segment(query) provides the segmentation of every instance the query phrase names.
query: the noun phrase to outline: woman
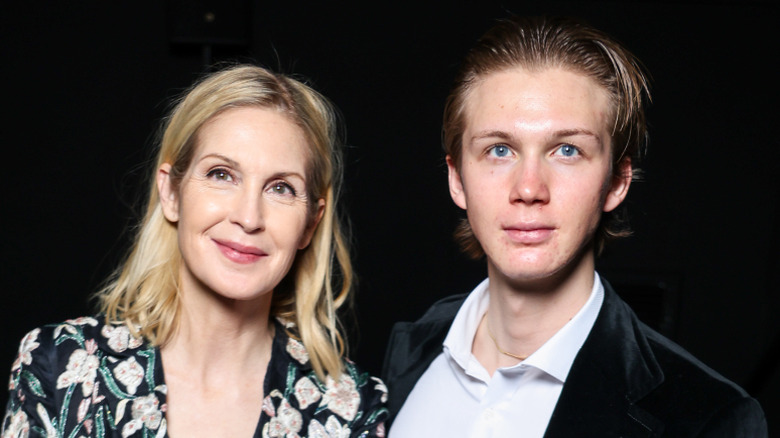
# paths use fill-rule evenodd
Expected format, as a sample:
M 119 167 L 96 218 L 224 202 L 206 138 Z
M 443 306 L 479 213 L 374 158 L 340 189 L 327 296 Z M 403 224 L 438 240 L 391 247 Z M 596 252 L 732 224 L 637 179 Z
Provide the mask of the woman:
M 339 226 L 335 202 L 340 177 L 333 109 L 326 99 L 299 81 L 252 66 L 236 66 L 213 74 L 194 86 L 175 107 L 166 121 L 145 214 L 129 256 L 99 295 L 102 314 L 35 329 L 24 338 L 11 372 L 9 408 L 3 421 L 3 436 L 134 436 L 211 437 L 384 436 L 386 390 L 381 380 L 362 373 L 342 356 L 344 349 L 335 314 L 349 294 L 352 273 L 347 246 Z

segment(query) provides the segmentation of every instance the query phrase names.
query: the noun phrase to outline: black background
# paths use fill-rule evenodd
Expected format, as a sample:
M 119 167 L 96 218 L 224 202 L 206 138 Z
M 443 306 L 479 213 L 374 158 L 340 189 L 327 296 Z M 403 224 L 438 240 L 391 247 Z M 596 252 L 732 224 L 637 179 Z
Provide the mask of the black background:
M 158 1 L 111 2 L 68 1 L 39 6 L 3 6 L 0 16 L 3 170 L 2 297 L 0 361 L 10 367 L 18 341 L 32 327 L 92 312 L 88 297 L 119 260 L 127 245 L 127 227 L 134 223 L 155 132 L 169 100 L 204 72 L 208 62 L 237 59 L 304 76 L 341 108 L 347 127 L 347 164 L 343 206 L 351 217 L 359 285 L 355 306 L 358 328 L 351 334 L 351 356 L 366 369 L 379 374 L 386 341 L 393 321 L 417 319 L 432 302 L 446 295 L 470 291 L 485 274 L 484 266 L 460 255 L 450 236 L 461 213 L 449 199 L 440 137 L 441 112 L 454 72 L 466 50 L 496 19 L 507 15 L 548 13 L 580 16 L 624 42 L 645 64 L 652 76 L 654 102 L 649 111 L 651 138 L 643 182 L 632 185 L 628 201 L 635 236 L 609 247 L 599 262 L 600 269 L 650 322 L 722 374 L 742 385 L 762 402 L 773 429 L 780 406 L 778 256 L 780 218 L 777 125 L 777 8 L 765 2 L 460 2 L 444 7 L 404 6 L 370 2 L 355 7 L 255 2 L 188 2 L 188 6 Z M 204 35 L 219 43 L 205 51 L 198 40 Z M 215 14 L 211 25 L 201 19 L 207 10 Z

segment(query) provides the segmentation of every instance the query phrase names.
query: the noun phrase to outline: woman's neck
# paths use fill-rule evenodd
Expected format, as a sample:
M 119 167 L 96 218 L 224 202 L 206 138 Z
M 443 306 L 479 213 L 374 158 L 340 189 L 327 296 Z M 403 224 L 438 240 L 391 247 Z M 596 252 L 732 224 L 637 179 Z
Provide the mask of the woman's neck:
M 201 378 L 213 378 L 212 374 L 241 376 L 247 369 L 256 368 L 258 363 L 266 364 L 269 358 L 274 334 L 274 326 L 270 319 L 271 294 L 264 295 L 259 300 L 247 301 L 229 300 L 215 293 L 190 293 L 184 288 L 180 296 L 180 307 L 177 328 L 173 335 L 161 349 L 164 359 L 168 362 L 187 364 L 191 372 L 200 374 Z

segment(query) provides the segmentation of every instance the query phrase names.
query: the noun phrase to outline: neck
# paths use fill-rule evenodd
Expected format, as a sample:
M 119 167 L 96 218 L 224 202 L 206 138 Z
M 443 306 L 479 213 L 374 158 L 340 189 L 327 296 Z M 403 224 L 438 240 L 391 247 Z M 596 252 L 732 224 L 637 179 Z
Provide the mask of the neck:
M 472 349 L 475 356 L 491 374 L 499 367 L 511 366 L 519 362 L 521 358 L 530 356 L 562 328 L 586 303 L 592 290 L 594 279 L 594 258 L 591 252 L 569 271 L 562 271 L 544 279 L 514 280 L 503 276 L 492 264 L 488 263 L 488 271 L 490 282 L 489 291 L 490 299 L 486 316 L 480 324 L 476 333 Z
M 207 380 L 210 376 L 241 375 L 248 370 L 255 368 L 260 364 L 264 367 L 269 360 L 274 333 L 273 324 L 269 321 L 271 293 L 264 295 L 257 300 L 245 301 L 228 299 L 215 293 L 189 293 L 184 287 L 180 296 L 180 309 L 176 331 L 169 341 L 161 348 L 164 364 L 186 364 L 190 372 Z

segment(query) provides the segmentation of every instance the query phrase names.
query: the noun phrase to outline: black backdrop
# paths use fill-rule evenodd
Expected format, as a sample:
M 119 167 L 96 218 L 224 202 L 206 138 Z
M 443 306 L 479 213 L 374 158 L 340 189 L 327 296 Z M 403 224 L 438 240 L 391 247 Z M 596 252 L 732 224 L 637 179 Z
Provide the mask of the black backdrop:
M 778 261 L 779 230 L 777 111 L 777 8 L 766 2 L 483 2 L 479 5 L 458 1 L 445 8 L 377 4 L 349 7 L 223 2 L 215 9 L 206 2 L 190 2 L 190 8 L 158 1 L 113 2 L 73 1 L 19 9 L 4 5 L 0 14 L 3 98 L 2 136 L 4 169 L 3 208 L 0 362 L 10 367 L 18 341 L 31 327 L 91 312 L 88 296 L 118 261 L 127 244 L 127 227 L 132 224 L 156 128 L 169 100 L 204 71 L 206 62 L 238 59 L 305 76 L 341 108 L 346 122 L 348 148 L 344 205 L 352 220 L 359 287 L 355 305 L 358 329 L 351 331 L 352 358 L 378 374 L 390 326 L 394 321 L 416 319 L 436 298 L 471 290 L 484 275 L 484 266 L 461 257 L 449 235 L 461 214 L 449 198 L 440 140 L 440 120 L 443 103 L 456 67 L 468 47 L 494 20 L 509 13 L 578 15 L 619 38 L 643 60 L 653 77 L 654 103 L 650 109 L 651 145 L 644 165 L 646 180 L 632 186 L 628 201 L 635 236 L 608 248 L 598 265 L 646 319 L 723 374 L 744 386 L 762 402 L 773 426 L 780 405 Z M 196 39 L 204 34 L 221 43 L 205 50 Z M 214 12 L 212 25 L 202 23 L 205 11 Z

